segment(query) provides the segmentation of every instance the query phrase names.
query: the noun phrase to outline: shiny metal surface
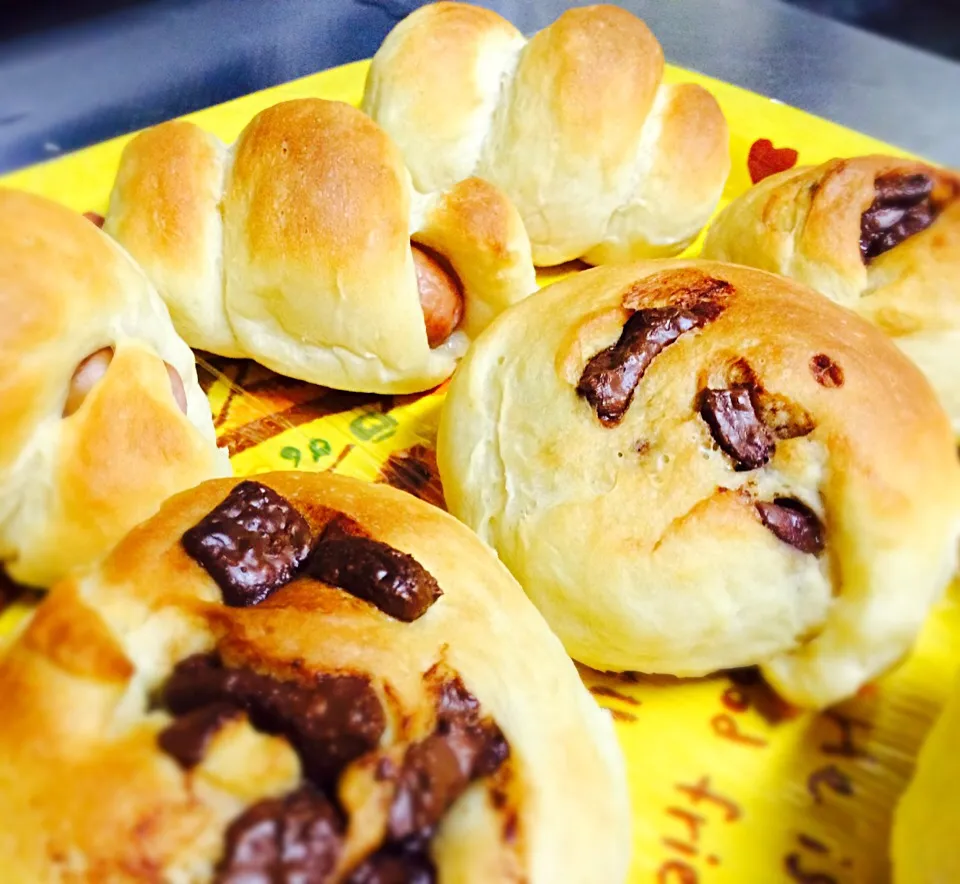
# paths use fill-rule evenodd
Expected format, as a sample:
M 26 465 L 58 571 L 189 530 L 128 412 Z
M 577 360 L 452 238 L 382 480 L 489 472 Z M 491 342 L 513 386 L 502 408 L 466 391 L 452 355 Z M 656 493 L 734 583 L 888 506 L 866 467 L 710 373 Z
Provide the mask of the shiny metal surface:
M 371 55 L 394 22 L 424 0 L 153 0 L 139 6 L 33 36 L 0 41 L 0 171 L 19 167 L 187 112 L 326 68 Z M 664 45 L 668 60 L 784 101 L 943 162 L 960 166 L 960 64 L 876 37 L 773 0 L 619 0 L 621 4 L 645 18 Z M 561 0 L 483 0 L 528 32 L 543 26 L 576 1 Z

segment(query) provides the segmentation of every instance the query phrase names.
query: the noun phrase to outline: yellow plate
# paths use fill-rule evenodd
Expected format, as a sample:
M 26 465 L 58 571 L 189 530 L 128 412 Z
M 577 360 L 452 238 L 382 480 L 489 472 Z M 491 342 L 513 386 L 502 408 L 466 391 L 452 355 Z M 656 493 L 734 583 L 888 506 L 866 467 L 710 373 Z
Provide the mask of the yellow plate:
M 610 676 L 584 671 L 584 679 L 600 703 L 612 711 L 627 760 L 635 814 L 632 882 L 744 884 L 882 882 L 889 878 L 887 847 L 892 806 L 909 775 L 917 747 L 943 700 L 957 660 L 960 615 L 953 599 L 946 600 L 929 623 L 911 660 L 855 701 L 821 716 L 791 714 L 748 672 L 687 681 L 637 676 Z M 248 362 L 217 359 L 200 367 L 221 439 L 229 446 L 237 473 L 252 474 L 274 469 L 334 470 L 373 481 L 391 482 L 435 503 L 443 503 L 432 450 L 442 390 L 418 397 L 384 397 L 339 393 L 284 379 Z M 716 95 L 731 125 L 733 170 L 724 195 L 724 203 L 749 187 L 748 158 L 755 141 L 767 138 L 777 149 L 795 148 L 801 163 L 818 163 L 834 156 L 875 152 L 904 153 L 870 138 L 729 85 L 671 67 L 669 81 L 699 81 Z M 5 177 L 1 182 L 52 197 L 79 211 L 104 211 L 125 136 Z M 318 74 L 188 116 L 230 142 L 256 112 L 280 100 L 308 95 L 359 103 L 367 65 L 365 61 Z M 0 616 L 0 633 L 12 634 L 30 613 L 28 603 L 18 603 Z M 571 268 L 540 275 L 544 283 Z

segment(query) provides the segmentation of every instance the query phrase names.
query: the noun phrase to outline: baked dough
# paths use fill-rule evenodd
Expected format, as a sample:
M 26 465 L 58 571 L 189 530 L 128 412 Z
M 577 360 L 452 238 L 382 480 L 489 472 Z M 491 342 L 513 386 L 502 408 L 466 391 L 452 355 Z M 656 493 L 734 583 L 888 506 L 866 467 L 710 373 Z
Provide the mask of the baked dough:
M 509 574 L 469 531 L 450 516 L 400 491 L 329 474 L 284 472 L 258 476 L 256 483 L 216 479 L 170 499 L 156 516 L 133 531 L 97 571 L 56 587 L 0 663 L 0 835 L 5 884 L 163 880 L 192 884 L 246 880 L 285 882 L 433 881 L 412 873 L 390 878 L 349 873 L 375 850 L 378 862 L 433 863 L 442 882 L 528 881 L 532 884 L 624 882 L 630 846 L 630 820 L 624 767 L 609 715 L 595 705 L 562 647 Z M 336 558 L 350 542 L 377 548 L 385 569 L 367 588 L 388 593 L 398 586 L 396 617 L 385 614 L 360 585 L 372 575 L 357 552 Z M 459 774 L 438 762 L 471 754 L 471 743 L 497 749 L 465 790 L 449 788 Z M 270 846 L 285 820 L 288 864 L 282 871 Z M 409 831 L 411 814 L 417 825 L 403 845 L 377 851 L 386 832 Z M 406 777 L 413 759 L 433 772 L 420 785 Z M 408 604 L 424 585 L 434 586 L 415 611 Z M 345 834 L 340 811 L 321 805 L 335 795 L 349 823 Z M 441 820 L 434 838 L 420 827 L 431 815 Z M 303 799 L 304 777 L 320 785 Z
M 578 258 L 597 264 L 677 254 L 693 241 L 717 205 L 730 169 L 728 126 L 713 96 L 697 84 L 665 84 L 662 48 L 644 23 L 627 11 L 608 4 L 571 9 L 528 41 L 513 25 L 492 11 L 462 3 L 440 2 L 421 6 L 393 29 L 375 55 L 368 76 L 362 107 L 397 141 L 419 189 L 442 189 L 472 174 L 498 185 L 517 205 L 531 239 L 534 263 L 545 267 Z
M 893 884 L 949 884 L 960 879 L 960 848 L 956 836 L 960 803 L 957 798 L 960 787 L 960 763 L 956 750 L 957 735 L 960 731 L 960 682 L 955 682 L 953 693 L 919 753 L 913 777 L 895 811 L 892 835 Z
M 284 375 L 344 390 L 385 393 L 408 393 L 431 388 L 448 377 L 471 339 L 499 312 L 536 289 L 528 239 L 516 210 L 494 186 L 474 178 L 451 183 L 440 192 L 415 192 L 398 150 L 386 135 L 361 112 L 343 103 L 303 98 L 274 105 L 256 115 L 231 148 L 190 122 L 171 121 L 138 135 L 124 149 L 104 228 L 139 261 L 169 306 L 176 327 L 190 346 L 226 356 L 247 356 Z M 463 296 L 463 319 L 455 333 L 431 349 L 420 301 L 411 239 L 448 262 Z
M 760 271 L 715 263 L 676 260 L 590 270 L 552 286 L 498 319 L 472 347 L 450 386 L 439 427 L 438 464 L 448 508 L 496 550 L 576 659 L 601 670 L 633 670 L 691 676 L 758 663 L 783 696 L 797 705 L 820 707 L 849 696 L 906 654 L 930 606 L 954 572 L 960 526 L 960 471 L 949 423 L 924 377 L 880 332 L 854 314 L 793 282 Z
M 960 435 L 960 378 L 956 369 L 960 343 L 960 176 L 919 162 L 881 155 L 832 160 L 817 167 L 799 167 L 767 178 L 733 201 L 710 226 L 702 257 L 752 266 L 788 276 L 808 285 L 870 320 L 887 334 L 916 362 L 938 393 L 956 431 Z
M 174 330 L 163 302 L 131 259 L 87 219 L 49 200 L 9 189 L 0 189 L 0 538 L 0 561 L 16 582 L 45 587 L 70 570 L 98 559 L 138 522 L 155 512 L 163 499 L 206 478 L 230 474 L 227 454 L 217 449 L 209 406 L 198 384 L 193 355 Z

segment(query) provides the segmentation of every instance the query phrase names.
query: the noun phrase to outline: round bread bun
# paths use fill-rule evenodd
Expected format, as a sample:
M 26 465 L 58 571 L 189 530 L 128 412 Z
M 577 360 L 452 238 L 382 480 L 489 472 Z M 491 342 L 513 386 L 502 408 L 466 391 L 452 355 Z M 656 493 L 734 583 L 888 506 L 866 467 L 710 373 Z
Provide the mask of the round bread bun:
M 17 582 L 43 587 L 102 556 L 135 524 L 154 513 L 164 498 L 207 478 L 230 474 L 227 454 L 217 449 L 209 405 L 198 383 L 193 354 L 176 333 L 162 300 L 127 254 L 84 217 L 50 200 L 0 187 L 0 541 L 0 562 Z
M 501 310 L 536 290 L 528 237 L 516 209 L 496 187 L 475 177 L 452 182 L 440 192 L 416 192 L 397 147 L 370 118 L 347 104 L 310 98 L 279 103 L 256 114 L 231 147 L 192 123 L 173 120 L 139 134 L 124 148 L 104 228 L 135 256 L 168 304 L 175 325 L 190 346 L 229 357 L 249 357 L 283 375 L 342 390 L 397 394 L 427 390 L 448 378 L 469 343 Z
M 489 181 L 504 191 L 516 205 L 529 233 L 535 264 L 548 267 L 580 257 L 593 265 L 677 254 L 693 241 L 716 207 L 730 169 L 728 125 L 712 94 L 695 83 L 665 83 L 662 48 L 645 23 L 626 10 L 607 3 L 566 10 L 556 21 L 527 40 L 510 22 L 490 10 L 464 3 L 442 2 L 425 4 L 396 25 L 372 59 L 362 105 L 398 144 L 419 188 L 442 189 L 471 174 Z
M 285 472 L 258 476 L 256 481 L 212 480 L 168 500 L 157 515 L 131 532 L 99 569 L 56 586 L 0 662 L 0 836 L 5 882 L 275 881 L 356 882 L 624 882 L 629 852 L 630 824 L 625 772 L 610 717 L 594 703 L 560 644 L 507 571 L 467 529 L 447 514 L 397 490 L 328 474 Z
M 786 699 L 800 706 L 821 707 L 850 695 L 903 656 L 954 569 L 960 528 L 960 472 L 949 424 L 925 378 L 880 332 L 854 314 L 795 283 L 760 271 L 701 261 L 665 261 L 591 270 L 554 285 L 498 319 L 473 346 L 450 386 L 439 427 L 438 464 L 448 508 L 496 550 L 576 659 L 600 670 L 631 670 L 689 676 L 756 663 Z
M 960 175 L 916 161 L 880 155 L 833 160 L 816 167 L 798 167 L 765 179 L 730 204 L 710 226 L 702 257 L 752 266 L 794 278 L 867 318 L 892 338 L 908 356 L 916 362 L 936 390 L 951 419 L 955 433 L 960 434 L 960 376 L 956 369 L 960 340 Z
M 956 750 L 957 739 L 960 734 L 960 682 L 956 682 L 951 696 L 920 751 L 913 776 L 895 811 L 891 842 L 894 884 L 949 884 L 960 879 L 960 846 L 956 838 L 957 826 L 960 821 L 960 762 Z

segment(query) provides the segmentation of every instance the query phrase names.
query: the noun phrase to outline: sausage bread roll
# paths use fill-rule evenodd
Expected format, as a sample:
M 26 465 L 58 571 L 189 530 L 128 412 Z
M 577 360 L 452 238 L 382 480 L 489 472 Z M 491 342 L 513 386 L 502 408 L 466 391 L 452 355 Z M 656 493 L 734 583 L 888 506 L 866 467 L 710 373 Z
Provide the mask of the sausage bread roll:
M 957 371 L 957 357 L 960 352 L 960 176 L 918 162 L 882 156 L 832 160 L 820 166 L 794 169 L 767 178 L 726 207 L 709 230 L 702 257 L 754 266 L 797 279 L 869 319 L 893 339 L 920 367 L 941 398 L 956 431 L 960 434 L 960 375 Z
M 441 192 L 422 194 L 414 190 L 399 152 L 387 135 L 357 109 L 338 102 L 304 99 L 274 105 L 253 118 L 231 149 L 191 122 L 171 121 L 136 136 L 124 150 L 104 227 L 139 261 L 167 303 L 175 325 L 190 346 L 226 356 L 247 356 L 282 374 L 339 389 L 383 393 L 408 393 L 430 388 L 447 378 L 470 341 L 496 314 L 536 289 L 528 239 L 516 210 L 496 188 L 475 178 L 453 182 Z
M 925 616 L 954 571 L 960 527 L 960 470 L 948 420 L 921 373 L 872 325 L 801 285 L 760 271 L 716 263 L 673 261 L 594 269 L 552 286 L 498 319 L 473 346 L 452 382 L 441 418 L 437 458 L 446 501 L 452 511 L 497 550 L 575 658 L 598 669 L 696 675 L 758 663 L 786 699 L 815 708 L 845 698 L 897 661 L 908 650 Z
M 396 140 L 419 188 L 428 190 L 443 189 L 472 174 L 499 186 L 519 208 L 532 243 L 534 263 L 542 267 L 580 258 L 595 264 L 677 254 L 693 241 L 718 204 L 730 168 L 728 127 L 713 96 L 697 84 L 665 84 L 662 47 L 644 23 L 627 11 L 608 4 L 569 10 L 529 41 L 510 23 L 492 11 L 463 3 L 441 2 L 424 5 L 394 27 L 376 54 L 368 76 L 362 107 Z
M 399 884 L 527 882 L 531 884 L 623 884 L 630 848 L 629 806 L 624 768 L 609 715 L 594 704 L 560 644 L 507 571 L 469 531 L 444 512 L 397 490 L 325 474 L 284 472 L 249 481 L 213 480 L 169 500 L 155 517 L 134 530 L 95 573 L 57 586 L 0 663 L 0 812 L 5 884 L 145 881 L 298 884 Z
M 960 844 L 957 839 L 957 827 L 960 822 L 960 762 L 956 749 L 960 726 L 960 682 L 955 682 L 952 695 L 919 752 L 913 777 L 895 810 L 892 837 L 893 884 L 947 884 L 960 880 Z
M 13 190 L 0 189 L 0 563 L 17 582 L 43 587 L 102 556 L 134 525 L 154 512 L 167 496 L 213 476 L 230 475 L 227 454 L 217 449 L 209 406 L 198 384 L 193 354 L 177 335 L 162 300 L 130 258 L 87 219 L 49 200 Z

